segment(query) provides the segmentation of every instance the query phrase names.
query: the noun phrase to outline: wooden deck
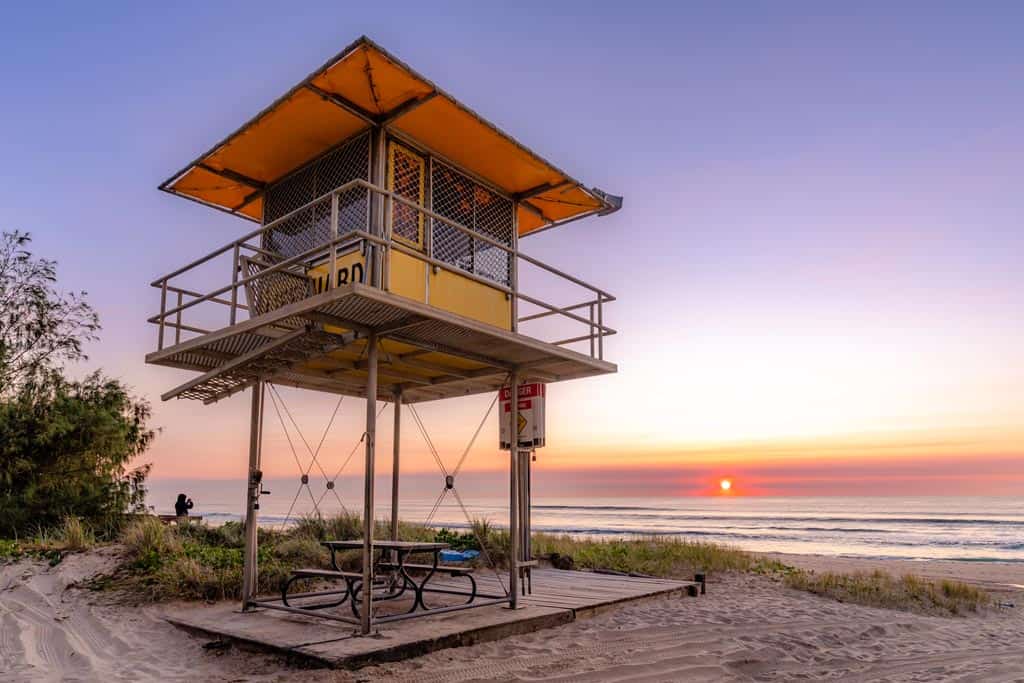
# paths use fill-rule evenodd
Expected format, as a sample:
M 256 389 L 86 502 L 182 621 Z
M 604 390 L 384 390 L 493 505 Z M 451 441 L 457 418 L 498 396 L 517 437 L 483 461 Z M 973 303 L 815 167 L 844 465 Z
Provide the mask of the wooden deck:
M 533 594 L 521 599 L 522 609 L 510 610 L 505 606 L 495 605 L 397 622 L 382 626 L 379 634 L 368 637 L 354 635 L 352 626 L 336 622 L 271 610 L 261 610 L 241 613 L 235 603 L 175 610 L 167 615 L 168 621 L 191 631 L 268 651 L 276 652 L 303 663 L 336 668 L 354 668 L 381 661 L 392 661 L 419 656 L 439 649 L 469 645 L 565 624 L 625 602 L 657 596 L 683 597 L 692 582 L 606 575 L 584 572 L 536 569 L 533 576 Z M 478 576 L 481 592 L 504 592 L 493 574 L 482 574 Z M 445 581 L 430 582 L 439 586 Z

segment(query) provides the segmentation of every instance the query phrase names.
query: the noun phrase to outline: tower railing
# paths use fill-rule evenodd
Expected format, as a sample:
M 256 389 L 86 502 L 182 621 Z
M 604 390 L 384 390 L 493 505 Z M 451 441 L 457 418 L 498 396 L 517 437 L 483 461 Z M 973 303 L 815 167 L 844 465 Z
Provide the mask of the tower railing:
M 309 295 L 313 294 L 309 270 L 326 266 L 328 278 L 324 290 L 338 283 L 339 257 L 358 249 L 365 258 L 364 284 L 389 291 L 393 254 L 397 252 L 426 264 L 430 269 L 447 271 L 505 293 L 511 301 L 511 328 L 522 333 L 521 324 L 543 319 L 559 320 L 576 326 L 576 334 L 542 341 L 561 346 L 589 344 L 589 356 L 604 359 L 604 339 L 617 331 L 604 323 L 604 306 L 616 299 L 610 293 L 519 251 L 515 239 L 512 247 L 426 208 L 410 199 L 357 178 L 153 281 L 150 285 L 160 290 L 160 310 L 147 320 L 158 327 L 158 350 L 167 347 L 173 334 L 173 344 L 238 323 L 241 311 L 251 318 L 259 316 L 250 297 L 242 294 L 270 284 L 272 276 L 298 276 L 309 280 Z M 508 254 L 508 284 L 470 271 L 434 255 L 430 238 L 422 251 L 395 238 L 392 230 L 396 203 L 407 206 L 421 216 L 425 225 L 441 223 L 478 242 Z M 519 273 L 524 263 L 586 293 L 583 300 L 565 305 L 554 304 L 519 290 Z M 303 251 L 288 255 L 266 248 L 269 234 L 291 230 L 296 218 L 305 215 L 329 217 L 316 225 L 330 229 L 326 239 L 313 238 Z M 180 284 L 186 277 L 196 279 L 211 268 L 215 282 L 226 267 L 230 275 L 226 284 L 204 291 L 204 287 Z M 365 193 L 366 217 L 352 220 L 339 204 L 340 198 Z M 378 235 L 370 231 L 369 210 L 374 201 L 383 208 Z M 537 310 L 519 316 L 520 302 Z M 261 264 L 257 272 L 250 272 L 244 267 L 248 262 Z M 426 305 L 431 305 L 429 288 L 425 289 Z

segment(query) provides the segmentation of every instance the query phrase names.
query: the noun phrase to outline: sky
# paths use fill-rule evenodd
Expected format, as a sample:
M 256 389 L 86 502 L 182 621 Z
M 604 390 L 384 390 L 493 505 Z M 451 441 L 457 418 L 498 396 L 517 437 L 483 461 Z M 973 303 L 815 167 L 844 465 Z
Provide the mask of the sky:
M 158 184 L 245 121 L 358 36 L 366 34 L 486 117 L 584 182 L 626 197 L 624 210 L 523 240 L 522 250 L 616 294 L 605 320 L 621 332 L 605 345 L 618 374 L 550 386 L 546 448 L 538 453 L 536 485 L 563 495 L 697 495 L 714 493 L 721 477 L 734 479 L 733 495 L 1024 494 L 1024 228 L 1024 44 L 1020 39 L 1024 5 L 1009 3 L 517 3 L 514 10 L 477 3 L 294 3 L 109 3 L 24 3 L 6 9 L 0 33 L 0 229 L 31 231 L 37 254 L 58 260 L 62 287 L 87 290 L 105 328 L 77 373 L 100 367 L 152 401 L 160 435 L 146 457 L 157 479 L 244 478 L 247 456 L 248 396 L 237 396 L 210 407 L 188 401 L 160 402 L 159 396 L 189 374 L 143 364 L 156 345 L 156 329 L 144 323 L 160 303 L 149 281 L 247 232 L 251 224 L 157 191 Z M 482 396 L 420 406 L 420 415 L 446 460 L 457 461 L 492 400 Z M 363 417 L 358 400 L 345 399 L 323 449 L 326 469 L 336 469 L 358 441 Z M 310 441 L 317 440 L 336 405 L 335 397 L 281 389 L 281 395 Z M 268 412 L 264 468 L 273 477 L 297 477 L 296 462 L 276 416 Z M 499 477 L 507 459 L 497 449 L 497 419 L 490 415 L 465 468 Z M 427 478 L 437 471 L 422 439 L 407 420 L 403 435 L 403 472 Z M 377 445 L 392 452 L 386 429 Z M 360 474 L 358 456 L 344 474 Z

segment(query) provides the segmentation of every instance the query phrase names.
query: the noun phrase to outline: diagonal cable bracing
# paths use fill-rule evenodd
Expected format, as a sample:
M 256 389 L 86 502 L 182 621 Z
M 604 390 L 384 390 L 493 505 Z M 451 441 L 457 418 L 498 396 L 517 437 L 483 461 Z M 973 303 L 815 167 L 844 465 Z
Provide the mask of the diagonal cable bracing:
M 352 459 L 359 447 L 364 441 L 367 433 L 364 431 L 342 464 L 334 475 L 329 481 L 334 484 L 342 472 Z M 377 414 L 378 419 L 386 408 L 389 402 L 382 402 L 382 405 Z M 347 512 L 347 508 L 341 502 L 339 497 L 339 503 L 344 511 Z M 321 502 L 326 495 L 326 491 L 320 497 Z M 336 497 L 339 494 L 335 493 Z
M 320 449 L 326 436 L 326 430 L 315 453 L 305 438 L 281 395 L 277 391 L 275 386 L 271 384 L 271 393 L 272 399 L 276 395 L 277 399 L 281 404 L 289 418 L 298 435 L 302 440 L 312 459 L 309 466 L 305 468 L 299 465 L 300 472 L 307 480 L 314 463 L 317 465 L 325 482 L 331 482 L 322 466 L 318 461 L 318 457 Z M 332 425 L 335 418 L 343 397 L 340 397 L 328 425 L 327 430 Z M 336 499 L 344 511 L 345 507 L 338 494 L 331 486 L 327 489 L 333 491 Z M 318 501 L 314 500 L 314 507 L 318 516 L 321 514 L 318 506 Z M 281 418 L 280 411 L 278 411 L 279 420 Z M 285 426 L 282 419 L 282 427 L 285 428 Z M 289 442 L 291 446 L 291 440 L 289 436 Z M 296 454 L 296 460 L 298 463 L 298 458 Z M 310 491 L 311 499 L 313 493 Z M 323 496 L 319 499 L 322 500 Z
M 462 454 L 454 469 L 450 474 L 432 441 L 423 422 L 413 404 L 409 404 L 410 411 L 425 442 L 434 457 L 436 463 L 446 479 L 446 483 L 422 525 L 429 526 L 442 503 L 450 490 L 455 498 L 469 527 L 471 533 L 481 548 L 484 559 L 494 574 L 507 596 L 509 592 L 487 550 L 485 540 L 479 537 L 473 523 L 473 518 L 454 485 L 454 478 L 458 473 L 465 462 L 483 427 L 493 410 L 500 395 L 500 390 L 489 406 L 484 416 Z M 510 375 L 505 379 L 510 379 Z

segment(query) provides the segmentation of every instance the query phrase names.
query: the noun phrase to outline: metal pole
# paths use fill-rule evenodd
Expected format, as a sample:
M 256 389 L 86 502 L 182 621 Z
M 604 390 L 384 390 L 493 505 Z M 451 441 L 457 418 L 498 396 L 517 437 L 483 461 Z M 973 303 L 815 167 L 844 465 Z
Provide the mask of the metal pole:
M 386 184 L 386 157 L 387 153 L 386 144 L 386 137 L 382 128 L 378 126 L 372 129 L 371 146 L 372 150 L 371 183 L 378 188 L 384 188 Z M 376 245 L 371 245 L 367 255 L 368 275 L 368 284 L 378 288 L 382 288 L 381 270 L 379 262 L 380 250 Z M 372 225 L 371 234 L 380 237 L 384 237 L 384 198 L 377 193 L 372 193 Z
M 229 318 L 231 326 L 236 324 L 237 314 L 238 284 L 240 261 L 240 246 L 236 242 L 233 252 L 233 261 L 230 314 Z M 250 310 L 250 317 L 253 317 L 251 309 L 254 305 L 252 301 L 249 302 Z
M 331 289 L 337 286 L 337 245 L 332 243 L 338 237 L 339 232 L 339 194 L 336 192 L 331 195 L 331 204 L 330 233 L 332 242 L 331 248 L 329 274 L 330 281 L 324 291 Z
M 595 356 L 595 337 L 594 339 L 595 331 L 594 322 L 595 318 L 594 313 L 594 305 L 592 302 L 589 306 L 589 315 L 590 325 L 589 329 L 590 341 L 589 339 L 590 347 L 590 355 L 593 359 Z
M 518 499 L 519 464 L 518 459 L 518 399 L 519 377 L 518 372 L 513 372 L 511 376 L 510 389 L 510 498 L 510 510 L 509 514 L 510 524 L 509 581 L 510 605 L 512 609 L 518 608 L 518 599 L 519 587 L 518 583 L 519 571 L 518 562 L 519 558 Z
M 530 559 L 527 550 L 529 546 L 529 534 L 527 518 L 528 514 L 527 479 L 529 466 L 528 462 L 529 450 L 520 450 L 519 455 L 519 468 L 518 472 L 519 484 L 519 527 L 520 549 L 519 560 L 524 562 Z M 525 577 L 528 568 L 524 566 L 519 571 L 521 594 L 526 595 Z
M 392 484 L 391 499 L 391 538 L 394 542 L 399 540 L 399 515 L 400 451 L 400 429 L 402 396 L 400 388 L 395 390 L 393 399 L 394 415 L 393 444 Z
M 362 579 L 361 631 L 363 635 L 369 635 L 372 627 L 372 586 L 373 573 L 372 568 L 374 519 L 374 504 L 375 444 L 378 351 L 377 346 L 377 335 L 371 332 L 367 339 L 366 425 L 365 465 L 364 474 L 364 539 L 362 555 Z
M 175 344 L 180 343 L 182 318 L 182 311 L 180 310 L 183 303 L 183 292 L 179 289 L 177 292 L 177 306 L 179 310 L 177 311 L 176 316 Z
M 160 317 L 158 339 L 158 350 L 162 350 L 164 345 L 164 338 L 167 290 L 168 284 L 166 279 L 162 282 L 161 297 L 161 302 Z
M 512 252 L 509 256 L 509 286 L 512 291 L 510 304 L 511 322 L 510 330 L 517 334 L 519 325 L 518 306 L 518 295 L 519 291 L 518 280 L 518 201 L 513 204 L 512 237 L 511 244 Z
M 258 584 L 257 548 L 258 537 L 257 532 L 257 516 L 261 474 L 260 470 L 262 425 L 263 392 L 264 386 L 263 382 L 258 380 L 252 387 L 249 462 L 248 472 L 244 562 L 243 571 L 242 607 L 244 611 L 256 596 Z
M 520 477 L 522 481 L 521 489 L 522 495 L 520 500 L 521 518 L 521 534 L 523 539 L 522 556 L 525 562 L 532 562 L 531 497 L 531 467 L 532 451 L 522 451 L 521 458 Z M 532 593 L 532 565 L 523 567 L 523 583 L 522 590 L 523 596 Z
M 526 558 L 531 561 L 533 560 L 532 551 L 532 469 L 531 462 L 533 458 L 533 452 L 530 452 L 526 459 L 526 499 L 525 503 L 526 513 L 525 517 L 526 531 Z M 527 568 L 527 592 L 532 595 L 532 566 Z

